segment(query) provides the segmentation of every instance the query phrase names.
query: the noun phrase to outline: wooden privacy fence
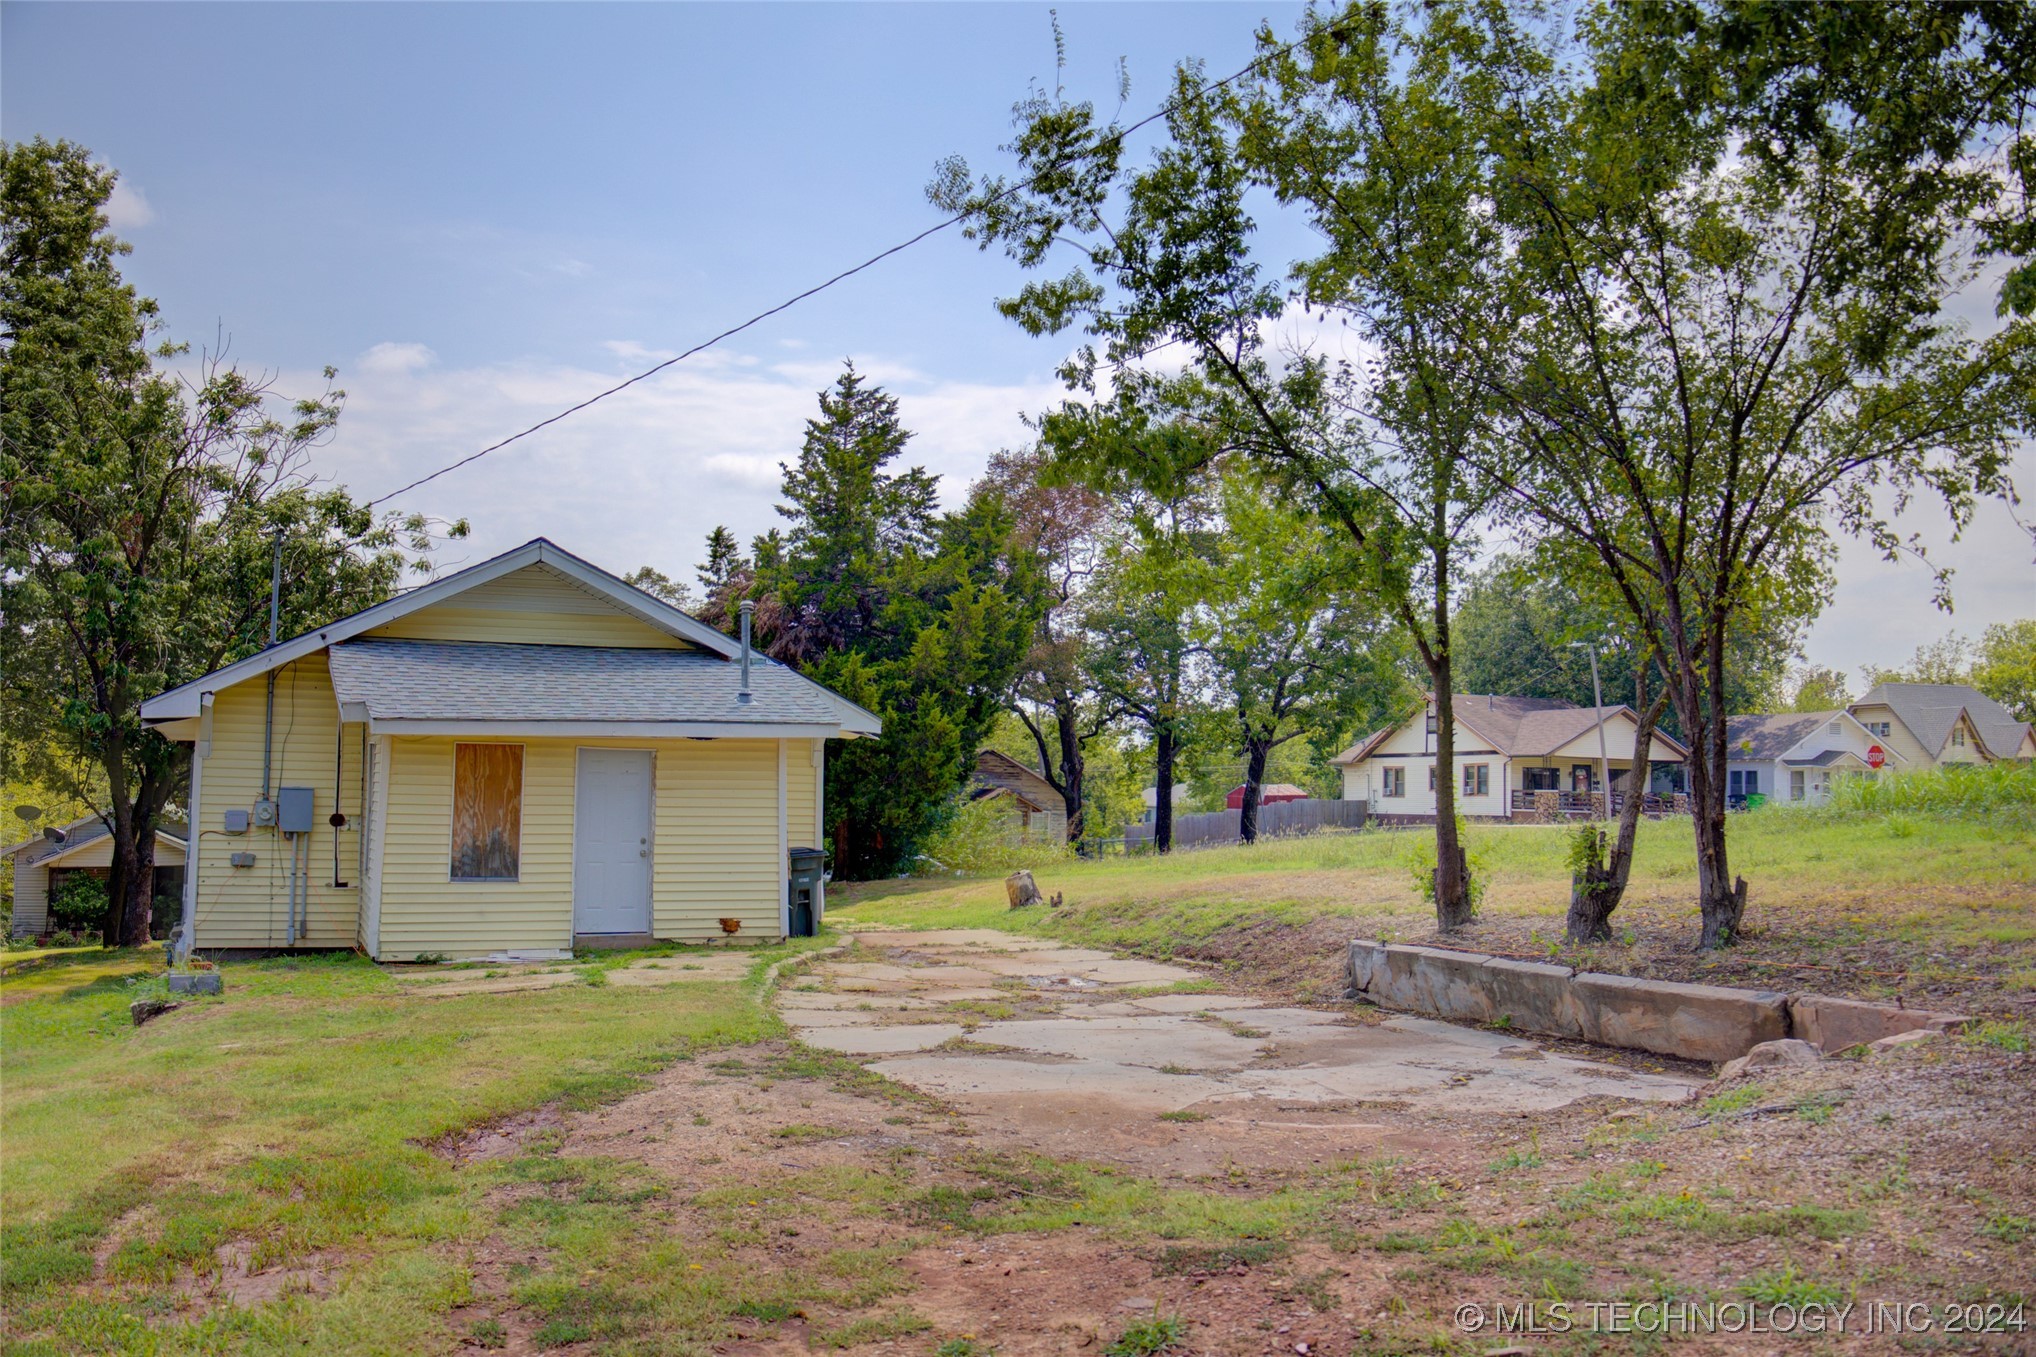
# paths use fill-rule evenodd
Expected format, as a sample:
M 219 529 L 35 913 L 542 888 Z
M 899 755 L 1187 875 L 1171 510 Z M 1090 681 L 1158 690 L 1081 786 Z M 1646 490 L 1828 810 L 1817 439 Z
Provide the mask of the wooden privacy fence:
M 1306 799 L 1262 805 L 1258 813 L 1258 831 L 1261 838 L 1303 835 L 1327 829 L 1359 829 L 1366 823 L 1368 807 L 1365 801 Z M 1174 815 L 1173 840 L 1176 849 L 1240 842 L 1241 810 L 1229 809 L 1217 811 Z M 1153 846 L 1154 825 L 1148 824 L 1129 825 L 1123 834 L 1126 852 L 1146 851 Z

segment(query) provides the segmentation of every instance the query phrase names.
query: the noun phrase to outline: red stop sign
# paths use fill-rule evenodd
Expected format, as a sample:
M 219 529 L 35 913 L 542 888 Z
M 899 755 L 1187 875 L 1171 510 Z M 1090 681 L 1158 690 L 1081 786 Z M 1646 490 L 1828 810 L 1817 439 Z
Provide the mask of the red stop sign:
M 1885 750 L 1877 743 L 1870 746 L 1867 752 L 1866 761 L 1871 768 L 1878 769 L 1885 765 L 1886 759 Z

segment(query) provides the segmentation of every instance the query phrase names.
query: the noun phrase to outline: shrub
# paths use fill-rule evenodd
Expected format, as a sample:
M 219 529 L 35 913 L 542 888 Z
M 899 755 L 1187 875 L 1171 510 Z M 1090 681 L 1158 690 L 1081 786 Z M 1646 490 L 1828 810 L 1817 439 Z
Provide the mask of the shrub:
M 67 872 L 59 879 L 48 900 L 49 921 L 59 929 L 71 931 L 96 930 L 103 927 L 109 903 L 107 883 L 101 879 L 83 872 Z
M 1071 860 L 1072 850 L 1068 844 L 1013 838 L 1010 813 L 1002 798 L 992 797 L 961 803 L 941 829 L 928 841 L 912 866 L 912 875 L 997 875 L 1024 868 L 1046 867 Z
M 1431 905 L 1435 903 L 1434 873 L 1437 865 L 1436 840 L 1434 834 L 1423 831 L 1410 836 L 1413 841 L 1406 856 L 1405 864 L 1421 897 Z M 1488 885 L 1488 863 L 1484 854 L 1473 849 L 1466 820 L 1460 813 L 1456 818 L 1458 842 L 1465 856 L 1465 865 L 1469 874 L 1469 894 L 1473 913 L 1480 906 Z

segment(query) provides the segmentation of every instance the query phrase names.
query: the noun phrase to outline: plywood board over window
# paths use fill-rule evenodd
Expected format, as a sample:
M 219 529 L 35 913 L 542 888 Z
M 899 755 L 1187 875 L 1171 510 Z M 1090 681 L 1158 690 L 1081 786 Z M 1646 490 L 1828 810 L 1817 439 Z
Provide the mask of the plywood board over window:
M 451 876 L 453 880 L 517 880 L 520 868 L 521 797 L 523 782 L 523 749 L 520 745 L 463 743 L 455 745 Z

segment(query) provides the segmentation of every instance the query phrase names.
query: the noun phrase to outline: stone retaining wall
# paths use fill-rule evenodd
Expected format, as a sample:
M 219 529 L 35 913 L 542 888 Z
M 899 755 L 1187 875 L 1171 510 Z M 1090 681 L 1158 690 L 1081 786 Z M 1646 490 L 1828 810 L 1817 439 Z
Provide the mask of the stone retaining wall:
M 1522 961 L 1448 949 L 1357 940 L 1349 945 L 1346 969 L 1352 995 L 1386 1007 L 1479 1024 L 1501 1023 L 1520 1030 L 1710 1062 L 1734 1059 L 1762 1043 L 1796 1036 L 1829 1053 L 1912 1029 L 1954 1030 L 1970 1021 L 1964 1017 L 1816 996 L 1681 983 L 1578 971 L 1562 965 Z

